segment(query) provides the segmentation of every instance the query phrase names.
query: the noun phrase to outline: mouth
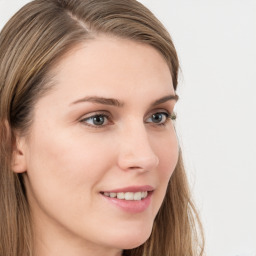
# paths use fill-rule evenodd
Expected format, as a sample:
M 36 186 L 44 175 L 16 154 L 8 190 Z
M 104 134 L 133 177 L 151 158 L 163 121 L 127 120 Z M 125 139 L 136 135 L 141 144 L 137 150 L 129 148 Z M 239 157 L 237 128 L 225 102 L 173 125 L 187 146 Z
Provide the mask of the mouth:
M 116 207 L 117 207 L 123 211 L 134 214 L 144 212 L 151 204 L 152 199 L 152 195 L 154 192 L 154 188 L 150 186 L 144 186 L 136 187 L 138 186 L 128 187 L 120 189 L 118 189 L 110 191 L 104 191 L 100 192 L 100 193 L 105 201 Z
M 154 187 L 153 187 L 149 185 L 144 185 L 146 186 L 132 186 L 116 189 L 105 191 L 101 191 L 100 193 L 104 199 L 109 202 L 128 212 L 133 213 L 137 213 L 145 211 L 149 206 L 151 204 L 152 196 L 153 192 L 154 194 Z
M 147 198 L 153 191 L 139 191 L 137 192 L 101 192 L 101 194 L 107 197 L 112 198 L 116 198 L 121 200 L 132 201 L 140 201 Z

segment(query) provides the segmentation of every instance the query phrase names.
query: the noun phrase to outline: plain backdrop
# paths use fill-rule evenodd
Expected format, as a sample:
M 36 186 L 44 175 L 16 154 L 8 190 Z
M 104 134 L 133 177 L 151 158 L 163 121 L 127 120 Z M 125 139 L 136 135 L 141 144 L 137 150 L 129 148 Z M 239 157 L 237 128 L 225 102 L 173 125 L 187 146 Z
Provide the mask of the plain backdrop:
M 178 93 L 181 99 L 177 106 L 176 111 L 178 116 L 177 125 L 178 135 L 185 159 L 185 163 L 195 200 L 200 211 L 205 230 L 206 240 L 206 251 L 208 256 L 256 256 L 256 128 L 256 105 L 255 101 L 256 91 L 256 0 L 141 0 L 146 6 L 150 8 L 169 30 L 177 49 L 181 64 L 180 79 Z M 0 0 L 0 28 L 19 8 L 29 1 L 23 0 Z

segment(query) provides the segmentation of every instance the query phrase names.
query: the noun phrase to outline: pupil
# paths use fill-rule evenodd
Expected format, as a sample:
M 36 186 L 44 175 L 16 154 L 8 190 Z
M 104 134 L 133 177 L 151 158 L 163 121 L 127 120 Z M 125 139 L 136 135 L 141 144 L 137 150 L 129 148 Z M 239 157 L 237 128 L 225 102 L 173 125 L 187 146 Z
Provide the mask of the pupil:
M 152 117 L 153 122 L 158 123 L 160 123 L 162 120 L 162 115 L 160 114 L 154 114 Z
M 93 119 L 93 123 L 96 125 L 100 125 L 104 124 L 104 117 L 102 116 L 95 116 Z

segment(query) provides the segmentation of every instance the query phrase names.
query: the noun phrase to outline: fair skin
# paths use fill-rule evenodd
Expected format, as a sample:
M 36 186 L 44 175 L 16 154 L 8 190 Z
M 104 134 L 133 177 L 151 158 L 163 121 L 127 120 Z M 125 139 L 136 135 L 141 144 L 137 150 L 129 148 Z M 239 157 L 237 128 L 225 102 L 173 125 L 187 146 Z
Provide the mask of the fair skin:
M 170 117 L 175 104 L 171 75 L 166 61 L 155 49 L 150 46 L 128 40 L 98 35 L 96 39 L 82 43 L 70 51 L 52 70 L 55 85 L 50 92 L 38 100 L 34 109 L 33 122 L 28 136 L 18 138 L 13 171 L 24 173 L 25 183 L 32 214 L 35 236 L 35 256 L 84 256 L 88 255 L 101 256 L 121 256 L 122 250 L 136 247 L 145 242 L 150 235 L 154 219 L 163 201 L 167 186 L 178 160 L 178 145 L 173 123 Z M 136 201 L 117 199 L 112 200 L 102 193 L 128 188 L 135 190 L 149 190 L 150 197 Z M 103 98 L 116 100 L 103 100 Z M 120 200 L 124 202 L 119 205 Z

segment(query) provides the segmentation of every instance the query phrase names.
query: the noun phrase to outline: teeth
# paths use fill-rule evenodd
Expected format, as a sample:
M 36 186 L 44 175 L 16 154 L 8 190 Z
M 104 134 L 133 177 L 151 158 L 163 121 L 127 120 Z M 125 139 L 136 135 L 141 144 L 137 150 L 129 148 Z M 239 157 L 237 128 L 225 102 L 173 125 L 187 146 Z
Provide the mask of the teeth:
M 134 200 L 141 200 L 142 196 L 142 193 L 141 192 L 137 192 L 135 193 L 134 194 Z
M 146 190 L 144 193 L 143 191 L 143 195 L 142 198 L 146 198 L 148 196 L 148 192 Z
M 126 192 L 125 195 L 125 200 L 134 200 L 134 193 L 130 192 Z
M 148 192 L 146 191 L 144 192 L 121 192 L 117 193 L 111 192 L 112 193 L 105 192 L 104 195 L 108 197 L 121 199 L 126 200 L 133 200 L 138 201 L 143 199 L 147 197 L 148 196 Z
M 110 193 L 110 197 L 113 198 L 117 197 L 116 196 L 116 193 Z
M 125 193 L 117 193 L 117 198 L 120 199 L 125 199 Z

